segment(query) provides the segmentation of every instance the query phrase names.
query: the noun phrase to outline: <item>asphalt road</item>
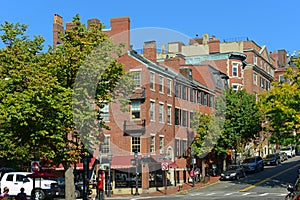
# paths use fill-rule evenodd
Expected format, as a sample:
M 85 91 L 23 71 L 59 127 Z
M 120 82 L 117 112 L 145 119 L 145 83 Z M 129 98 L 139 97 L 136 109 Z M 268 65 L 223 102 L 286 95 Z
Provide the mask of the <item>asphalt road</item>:
M 246 177 L 236 181 L 221 181 L 209 186 L 202 188 L 197 189 L 192 192 L 182 195 L 168 195 L 164 196 L 142 197 L 112 198 L 106 198 L 104 199 L 125 200 L 139 200 L 144 199 L 163 200 L 161 199 L 170 200 L 194 200 L 198 199 L 205 200 L 234 200 L 239 199 L 264 200 L 268 199 L 277 200 L 282 200 L 288 194 L 286 189 L 288 184 L 294 184 L 297 178 L 297 170 L 300 165 L 300 155 L 295 157 L 291 158 L 280 165 L 276 166 L 265 166 L 265 170 L 261 172 L 250 174 Z

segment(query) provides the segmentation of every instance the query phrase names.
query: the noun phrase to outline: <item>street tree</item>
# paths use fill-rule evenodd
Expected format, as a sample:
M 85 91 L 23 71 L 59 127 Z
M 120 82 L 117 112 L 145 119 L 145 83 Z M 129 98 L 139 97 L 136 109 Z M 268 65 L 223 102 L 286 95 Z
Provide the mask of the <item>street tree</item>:
M 299 105 L 300 99 L 300 77 L 299 73 L 300 67 L 300 61 L 299 58 L 296 62 L 296 68 L 289 67 L 287 71 L 284 76 L 285 80 L 284 82 L 274 81 L 272 84 L 273 86 L 270 91 L 264 93 L 260 95 L 260 108 L 264 114 L 266 123 L 265 124 L 268 131 L 272 133 L 272 140 L 279 144 L 284 145 L 288 145 L 295 144 L 297 140 L 297 134 L 300 128 L 300 109 Z

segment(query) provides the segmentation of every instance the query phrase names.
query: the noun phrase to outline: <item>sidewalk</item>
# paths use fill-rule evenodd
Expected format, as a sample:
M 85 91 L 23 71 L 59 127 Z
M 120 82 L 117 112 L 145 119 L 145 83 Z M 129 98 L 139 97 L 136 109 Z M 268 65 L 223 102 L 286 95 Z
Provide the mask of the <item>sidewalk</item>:
M 177 184 L 177 186 L 168 186 L 167 191 L 167 193 L 164 189 L 162 190 L 157 191 L 145 194 L 140 194 L 139 197 L 159 196 L 166 195 L 185 194 L 198 189 L 215 183 L 219 182 L 220 177 L 218 176 L 216 177 L 210 177 L 207 181 L 206 183 L 200 182 L 195 182 L 194 187 L 192 187 L 192 183 L 184 183 L 180 185 L 181 184 Z M 111 197 L 107 197 L 104 199 L 111 199 L 119 197 L 132 197 L 135 195 L 130 195 L 126 194 L 122 195 L 113 194 Z

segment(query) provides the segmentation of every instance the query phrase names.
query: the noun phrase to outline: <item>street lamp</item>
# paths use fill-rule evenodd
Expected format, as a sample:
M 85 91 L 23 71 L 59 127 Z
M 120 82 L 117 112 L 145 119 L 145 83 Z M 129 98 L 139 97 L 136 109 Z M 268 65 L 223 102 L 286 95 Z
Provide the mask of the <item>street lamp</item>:
M 139 162 L 138 157 L 138 152 L 134 152 L 135 167 L 136 168 L 135 172 L 136 170 L 136 181 L 135 179 L 136 189 L 135 194 L 136 196 L 139 195 L 138 190 L 138 160 Z
M 112 154 L 110 150 L 107 155 L 108 163 L 109 161 L 108 172 L 108 190 L 107 197 L 111 197 L 111 168 Z

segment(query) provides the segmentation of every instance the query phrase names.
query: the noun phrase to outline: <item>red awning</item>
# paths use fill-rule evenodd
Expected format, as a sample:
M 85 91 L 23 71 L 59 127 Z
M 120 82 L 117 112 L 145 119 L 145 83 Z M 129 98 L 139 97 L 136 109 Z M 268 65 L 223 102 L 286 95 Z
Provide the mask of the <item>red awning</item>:
M 92 157 L 90 162 L 89 165 L 89 170 L 92 170 L 93 168 L 94 163 L 96 159 L 93 157 Z M 76 170 L 83 170 L 83 163 L 77 163 L 76 166 Z M 64 168 L 62 164 L 59 164 L 58 167 L 55 168 L 55 170 L 64 170 Z M 74 168 L 74 165 L 73 166 Z

